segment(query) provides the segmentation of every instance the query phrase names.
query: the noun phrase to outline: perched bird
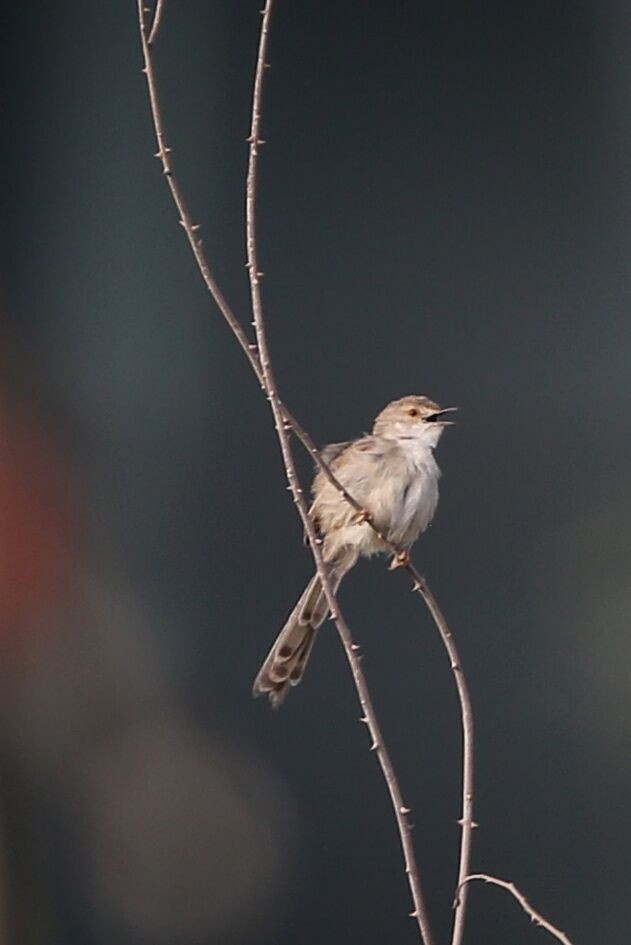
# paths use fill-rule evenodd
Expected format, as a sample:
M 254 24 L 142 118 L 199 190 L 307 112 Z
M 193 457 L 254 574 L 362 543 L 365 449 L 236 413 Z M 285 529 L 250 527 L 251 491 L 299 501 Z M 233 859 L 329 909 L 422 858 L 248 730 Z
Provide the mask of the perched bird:
M 322 458 L 336 478 L 365 511 L 359 515 L 320 469 L 315 476 L 312 489 L 313 501 L 309 513 L 322 540 L 322 555 L 333 591 L 337 591 L 341 581 L 359 558 L 390 550 L 375 529 L 399 549 L 407 550 L 431 522 L 438 504 L 440 471 L 433 454 L 445 426 L 453 423 L 448 417 L 455 408 L 443 408 L 424 396 L 410 395 L 391 402 L 376 417 L 371 435 L 352 441 L 329 445 L 322 452 Z M 318 630 L 330 611 L 317 573 L 308 584 L 275 641 L 254 682 L 253 695 L 266 693 L 274 707 L 280 706 L 291 687 L 300 682 Z

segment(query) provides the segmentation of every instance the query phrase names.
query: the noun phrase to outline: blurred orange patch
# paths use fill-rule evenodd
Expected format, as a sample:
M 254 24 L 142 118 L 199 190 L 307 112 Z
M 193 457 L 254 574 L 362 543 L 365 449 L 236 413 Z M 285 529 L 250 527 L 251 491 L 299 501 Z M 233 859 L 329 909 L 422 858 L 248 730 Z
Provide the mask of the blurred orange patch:
M 72 573 L 72 528 L 70 509 L 70 479 L 65 463 L 49 437 L 38 428 L 36 420 L 0 402 L 0 646 L 10 645 L 46 627 L 46 616 L 67 599 Z

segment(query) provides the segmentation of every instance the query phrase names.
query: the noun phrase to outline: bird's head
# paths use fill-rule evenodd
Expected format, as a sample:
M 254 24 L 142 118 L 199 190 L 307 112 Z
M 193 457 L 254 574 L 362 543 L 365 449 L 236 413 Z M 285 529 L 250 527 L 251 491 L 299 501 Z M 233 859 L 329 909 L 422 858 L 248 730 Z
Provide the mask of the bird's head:
M 424 443 L 431 448 L 436 445 L 445 427 L 454 423 L 448 416 L 458 409 L 454 407 L 442 408 L 428 397 L 417 395 L 408 395 L 390 403 L 379 413 L 374 422 L 373 433 L 378 436 L 400 439 L 413 439 Z

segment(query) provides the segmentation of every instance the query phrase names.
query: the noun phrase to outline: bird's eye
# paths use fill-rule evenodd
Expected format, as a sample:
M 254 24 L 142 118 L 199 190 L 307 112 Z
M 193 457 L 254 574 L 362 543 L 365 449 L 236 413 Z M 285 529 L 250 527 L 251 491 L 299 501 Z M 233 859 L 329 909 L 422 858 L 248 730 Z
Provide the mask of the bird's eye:
M 418 416 L 419 411 L 415 408 L 410 408 L 408 411 L 408 415 L 412 417 L 414 417 Z

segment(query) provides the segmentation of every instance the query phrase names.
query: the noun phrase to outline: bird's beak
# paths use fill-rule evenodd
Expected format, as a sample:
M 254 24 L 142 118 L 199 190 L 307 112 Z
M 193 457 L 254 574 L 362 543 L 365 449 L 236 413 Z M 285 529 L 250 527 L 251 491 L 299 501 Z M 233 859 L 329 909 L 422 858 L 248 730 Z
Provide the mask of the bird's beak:
M 444 419 L 445 415 L 456 411 L 460 408 L 457 407 L 447 407 L 449 408 L 444 408 L 431 415 L 427 419 L 428 422 L 433 422 L 438 423 L 441 425 L 452 425 L 456 422 L 454 420 Z

